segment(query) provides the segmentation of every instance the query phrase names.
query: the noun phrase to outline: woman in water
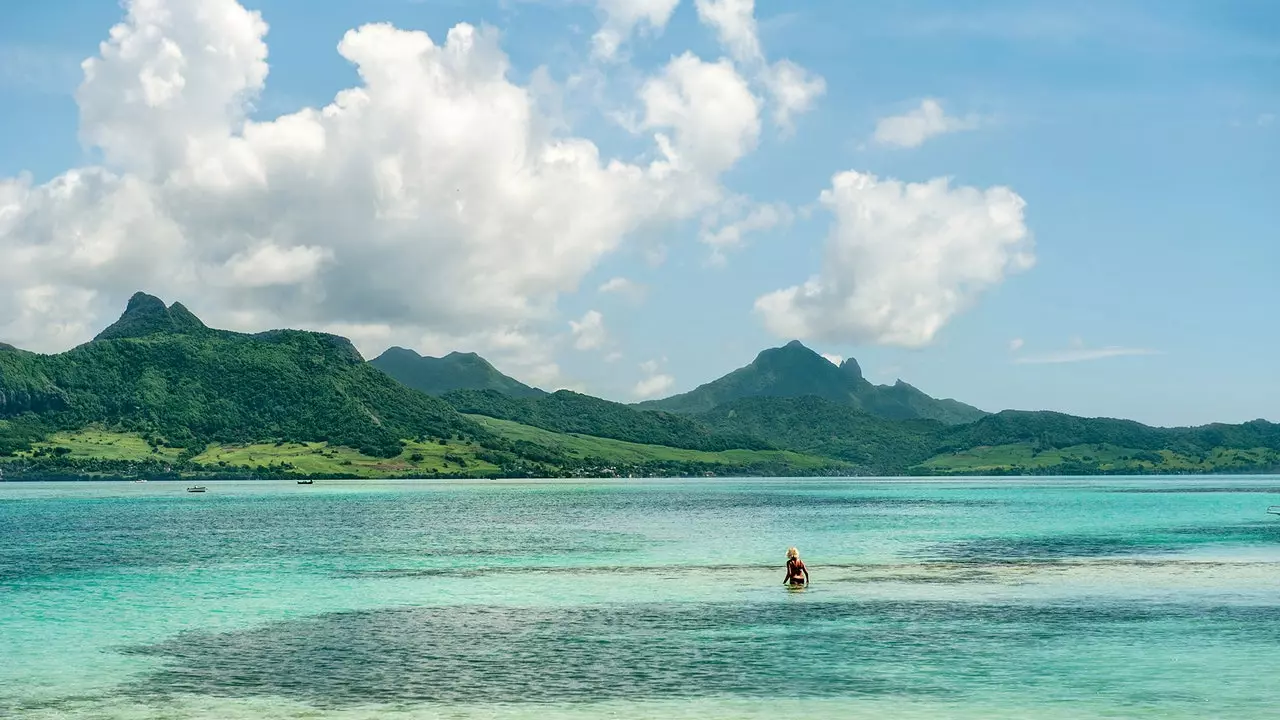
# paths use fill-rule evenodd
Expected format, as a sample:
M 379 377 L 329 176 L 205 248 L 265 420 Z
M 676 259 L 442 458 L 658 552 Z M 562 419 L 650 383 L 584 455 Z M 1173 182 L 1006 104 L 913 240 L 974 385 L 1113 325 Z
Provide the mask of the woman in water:
M 786 577 L 784 584 L 792 586 L 807 586 L 809 583 L 809 575 L 806 567 L 800 559 L 797 548 L 792 547 L 787 550 L 787 556 Z

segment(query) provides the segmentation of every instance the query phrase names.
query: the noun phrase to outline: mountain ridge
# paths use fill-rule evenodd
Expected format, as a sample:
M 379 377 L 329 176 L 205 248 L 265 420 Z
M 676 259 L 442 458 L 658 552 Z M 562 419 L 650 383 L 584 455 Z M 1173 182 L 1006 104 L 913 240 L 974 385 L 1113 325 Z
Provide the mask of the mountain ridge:
M 407 386 L 430 395 L 439 396 L 458 390 L 494 390 L 515 397 L 535 397 L 547 394 L 540 389 L 529 386 L 500 372 L 484 358 L 473 352 L 451 352 L 441 357 L 422 356 L 414 350 L 393 346 L 368 362 Z
M 892 386 L 873 384 L 864 377 L 856 360 L 849 357 L 838 366 L 795 339 L 782 346 L 761 351 L 751 363 L 687 392 L 660 399 L 636 403 L 636 407 L 682 413 L 707 412 L 720 405 L 747 397 L 797 397 L 812 396 L 846 404 L 882 418 L 895 420 L 932 419 L 949 424 L 965 424 L 990 414 L 954 399 L 936 399 L 900 379 Z
M 618 403 L 566 390 L 549 393 L 516 383 L 531 393 L 519 398 L 493 388 L 451 390 L 438 397 L 413 389 L 364 359 L 348 338 L 330 334 L 287 329 L 248 334 L 210 328 L 184 307 L 139 292 L 119 318 L 93 340 L 62 353 L 45 355 L 13 349 L 0 352 L 0 469 L 9 477 L 80 478 L 189 475 L 201 477 L 312 474 L 328 477 L 465 477 L 781 475 L 1056 474 L 1263 472 L 1280 470 L 1280 425 L 1261 420 L 1185 428 L 1156 428 L 1128 420 L 1078 417 L 1050 411 L 1003 411 L 993 414 L 930 397 L 902 380 L 889 387 L 870 384 L 853 358 L 835 365 L 798 342 L 761 351 L 753 363 L 711 383 L 701 402 L 711 407 L 695 412 L 671 412 Z M 506 377 L 475 353 L 451 353 L 434 361 L 479 370 L 480 383 Z M 956 408 L 982 414 L 973 422 L 956 422 Z M 394 354 L 411 361 L 422 356 L 399 347 Z

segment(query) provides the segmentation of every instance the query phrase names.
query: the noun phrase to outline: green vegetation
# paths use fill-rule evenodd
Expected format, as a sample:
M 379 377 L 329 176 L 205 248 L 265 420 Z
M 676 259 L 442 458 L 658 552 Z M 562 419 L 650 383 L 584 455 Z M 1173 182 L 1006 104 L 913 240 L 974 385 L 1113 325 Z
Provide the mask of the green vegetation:
M 692 417 L 708 427 L 720 432 L 769 438 L 779 446 L 848 462 L 864 475 L 891 475 L 905 473 L 908 468 L 938 453 L 947 426 L 932 420 L 893 421 L 875 417 L 850 406 L 810 396 L 798 398 L 777 398 L 755 397 L 739 399 Z
M 543 391 L 531 387 L 501 373 L 483 358 L 474 353 L 453 352 L 441 358 L 424 357 L 411 350 L 393 346 L 369 363 L 409 387 L 431 395 L 439 396 L 457 390 L 491 390 L 513 397 L 534 397 L 545 395 Z
M 1280 468 L 1280 451 L 1268 448 L 1239 449 L 1215 448 L 1205 453 L 1191 455 L 1168 450 L 1152 451 L 1101 444 L 1042 449 L 1032 442 L 994 446 L 983 446 L 935 457 L 912 469 L 913 473 L 930 474 L 1034 475 L 1039 474 L 1129 474 L 1255 472 Z
M 971 423 L 986 415 L 983 411 L 955 400 L 938 400 L 899 380 L 892 386 L 873 385 L 863 377 L 858 363 L 850 357 L 837 366 L 796 340 L 784 346 L 761 351 L 753 362 L 717 380 L 700 386 L 689 392 L 662 399 L 640 403 L 637 407 L 683 413 L 707 412 L 736 400 L 755 397 L 792 398 L 811 396 L 846 405 L 879 418 L 895 420 L 930 419 L 949 424 Z
M 507 377 L 474 354 L 453 353 L 439 360 L 396 348 L 367 364 L 347 339 L 321 333 L 281 330 L 249 335 L 209 328 L 182 306 L 138 293 L 120 319 L 90 342 L 59 355 L 38 355 L 0 344 L 0 470 L 5 478 L 428 477 L 991 474 L 1066 474 L 1264 472 L 1280 470 L 1280 426 L 1265 421 L 1186 428 L 1154 428 L 1130 421 L 1011 410 L 989 415 L 956 401 L 934 399 L 904 383 L 876 387 L 865 380 L 854 360 L 835 365 L 796 342 L 761 353 L 752 364 L 684 395 L 635 407 L 564 390 L 548 394 Z
M 716 451 L 693 450 L 666 446 L 636 443 L 585 435 L 558 433 L 510 421 L 475 415 L 474 419 L 499 436 L 512 442 L 514 447 L 527 444 L 558 455 L 554 458 L 561 468 L 596 475 L 649 475 L 656 474 L 699 475 L 707 473 L 749 475 L 833 475 L 848 474 L 853 468 L 845 463 L 826 458 L 789 451 L 736 449 Z M 525 449 L 526 456 L 534 454 Z
M 349 341 L 332 335 L 288 330 L 249 335 L 209 330 L 192 317 L 183 327 L 195 328 L 189 333 L 175 333 L 155 318 L 158 299 L 137 295 L 120 321 L 103 333 L 107 336 L 58 355 L 45 356 L 16 352 L 0 352 L 0 392 L 7 400 L 2 414 L 52 430 L 74 430 L 95 424 L 140 434 L 168 447 L 201 448 L 209 442 L 241 444 L 259 441 L 326 442 L 357 448 L 366 455 L 388 458 L 400 455 L 403 439 L 417 437 L 482 437 L 483 431 L 440 400 L 408 389 L 363 361 Z M 172 317 L 185 318 L 190 314 L 169 308 Z M 17 441 L 2 441 L 11 452 Z
M 691 418 L 670 413 L 640 410 L 628 406 L 565 390 L 534 398 L 513 398 L 494 391 L 465 390 L 447 394 L 443 397 L 461 412 L 509 420 L 555 432 L 581 434 L 647 444 L 695 450 L 714 451 L 733 449 L 775 449 L 768 441 L 740 433 L 716 433 Z
M 333 476 L 350 475 L 361 477 L 412 476 L 421 477 L 445 474 L 476 476 L 493 476 L 500 473 L 499 467 L 477 457 L 478 447 L 457 442 L 409 442 L 398 456 L 391 458 L 372 457 L 348 448 L 320 443 L 255 444 L 244 446 L 213 445 L 191 460 L 195 464 L 212 473 L 224 468 L 255 469 L 259 467 L 285 466 L 290 471 L 307 475 Z

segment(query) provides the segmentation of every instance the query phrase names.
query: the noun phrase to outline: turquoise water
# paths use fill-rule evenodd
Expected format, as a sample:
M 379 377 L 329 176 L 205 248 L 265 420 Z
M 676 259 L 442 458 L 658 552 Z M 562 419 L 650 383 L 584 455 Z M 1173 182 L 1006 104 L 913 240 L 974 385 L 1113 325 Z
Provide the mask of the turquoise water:
M 0 483 L 0 717 L 39 718 L 759 718 L 798 713 L 816 717 L 1256 718 L 1275 714 L 1280 698 L 1280 518 L 1264 511 L 1280 501 L 1280 477 L 1167 479 L 888 481 L 357 482 L 224 482 L 192 495 L 180 483 Z M 782 586 L 785 548 L 798 545 L 814 579 L 811 588 L 793 593 Z

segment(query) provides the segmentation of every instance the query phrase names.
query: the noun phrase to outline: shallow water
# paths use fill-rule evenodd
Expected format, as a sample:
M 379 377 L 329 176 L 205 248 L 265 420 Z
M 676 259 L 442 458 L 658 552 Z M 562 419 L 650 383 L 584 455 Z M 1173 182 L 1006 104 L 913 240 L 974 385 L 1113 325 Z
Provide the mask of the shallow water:
M 769 717 L 801 711 L 815 717 L 1188 717 L 1253 718 L 1272 715 L 1280 699 L 1280 518 L 1263 512 L 1280 501 L 1280 477 L 1164 479 L 873 481 L 327 482 L 306 486 L 275 482 L 212 482 L 206 494 L 188 494 L 180 483 L 0 483 L 0 718 L 422 718 Z M 798 545 L 815 583 L 800 593 L 782 588 L 784 550 Z

